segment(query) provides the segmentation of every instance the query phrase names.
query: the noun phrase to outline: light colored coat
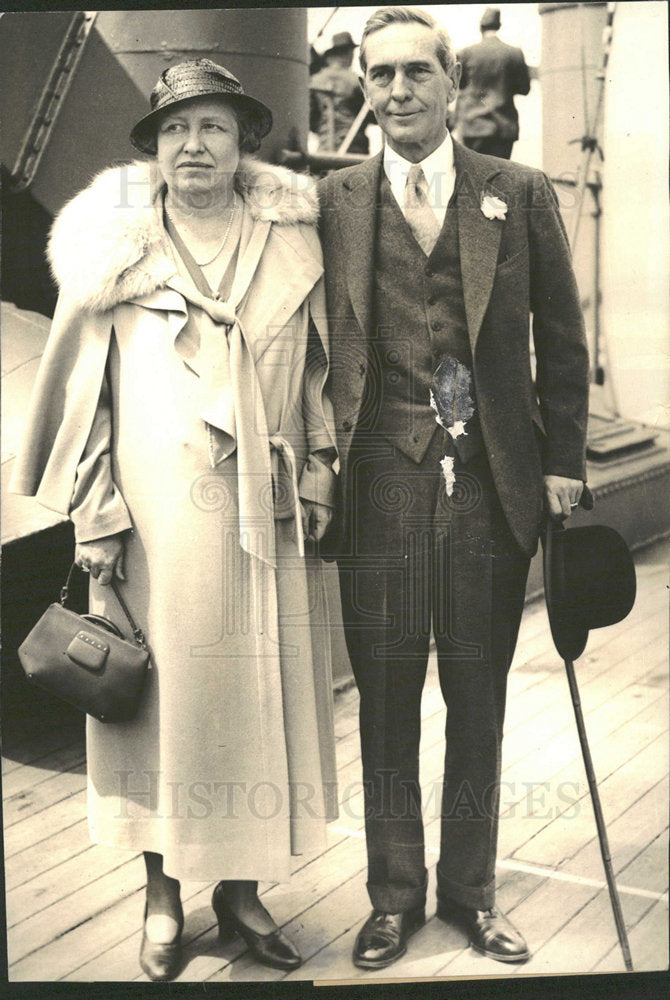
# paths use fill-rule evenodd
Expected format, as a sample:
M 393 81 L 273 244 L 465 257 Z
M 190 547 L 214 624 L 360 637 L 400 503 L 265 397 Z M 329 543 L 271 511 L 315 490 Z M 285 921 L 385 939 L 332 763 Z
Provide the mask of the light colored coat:
M 127 529 L 125 594 L 134 616 L 147 633 L 154 664 L 137 719 L 122 725 L 88 724 L 89 810 L 92 837 L 100 843 L 164 854 L 166 872 L 174 877 L 206 881 L 222 878 L 282 880 L 289 875 L 289 856 L 323 846 L 326 819 L 334 815 L 334 755 L 328 634 L 320 562 L 300 555 L 293 502 L 256 524 L 240 507 L 241 493 L 256 493 L 257 508 L 268 508 L 268 487 L 298 483 L 302 498 L 329 500 L 331 472 L 308 456 L 334 442 L 329 405 L 322 392 L 327 373 L 321 257 L 315 232 L 316 202 L 308 181 L 279 168 L 243 159 L 236 180 L 245 208 L 238 270 L 247 271 L 240 298 L 221 308 L 234 316 L 228 334 L 250 366 L 230 369 L 235 402 L 257 393 L 253 433 L 242 436 L 221 464 L 210 465 L 208 427 L 200 416 L 202 380 L 184 350 L 184 330 L 195 312 L 216 323 L 218 306 L 204 303 L 178 272 L 162 224 L 162 185 L 153 165 L 139 163 L 105 172 L 64 209 L 55 224 L 49 253 L 62 293 L 36 386 L 22 453 L 18 458 L 11 488 L 72 516 L 79 541 Z M 124 624 L 110 591 L 91 580 L 91 608 Z M 306 362 L 310 329 L 316 329 L 321 345 L 314 360 Z

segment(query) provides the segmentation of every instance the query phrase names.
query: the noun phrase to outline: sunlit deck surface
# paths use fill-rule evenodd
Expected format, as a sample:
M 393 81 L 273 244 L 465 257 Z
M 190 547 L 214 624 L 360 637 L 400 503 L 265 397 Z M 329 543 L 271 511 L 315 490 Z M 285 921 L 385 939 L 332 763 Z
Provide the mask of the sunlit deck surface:
M 543 601 L 528 605 L 508 689 L 498 876 L 499 903 L 526 936 L 534 956 L 525 966 L 503 966 L 471 951 L 462 932 L 435 918 L 434 882 L 439 833 L 435 794 L 443 762 L 444 709 L 433 662 L 423 698 L 422 781 L 426 790 L 426 839 L 430 879 L 426 926 L 411 939 L 406 956 L 380 974 L 356 970 L 349 959 L 357 929 L 368 914 L 356 690 L 351 688 L 337 695 L 336 709 L 341 816 L 330 828 L 327 850 L 318 855 L 295 858 L 290 884 L 262 887 L 264 903 L 302 951 L 303 967 L 291 976 L 253 963 L 242 940 L 219 944 L 210 900 L 212 885 L 184 883 L 185 943 L 184 981 L 367 980 L 376 978 L 504 976 L 623 971 L 564 668 L 552 645 Z M 33 708 L 6 726 L 3 771 L 9 971 L 10 981 L 143 981 L 138 963 L 144 883 L 143 858 L 89 844 L 85 809 L 85 752 L 81 720 L 50 727 Z M 668 741 L 667 544 L 637 555 L 638 597 L 630 617 L 618 625 L 592 632 L 585 653 L 576 664 L 581 696 L 635 970 L 659 970 L 668 966 Z

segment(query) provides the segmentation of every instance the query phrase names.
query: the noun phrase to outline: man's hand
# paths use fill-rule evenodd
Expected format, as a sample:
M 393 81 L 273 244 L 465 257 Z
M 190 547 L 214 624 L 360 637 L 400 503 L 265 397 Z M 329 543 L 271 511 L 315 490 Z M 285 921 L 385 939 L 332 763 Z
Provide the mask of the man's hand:
M 121 533 L 86 542 L 77 544 L 75 550 L 75 561 L 84 571 L 88 572 L 103 585 L 109 585 L 114 575 L 121 580 L 125 580 L 123 565 L 124 559 L 124 541 Z
M 331 507 L 307 500 L 301 498 L 303 530 L 305 540 L 311 540 L 318 542 L 323 537 L 333 516 L 333 510 Z
M 568 518 L 574 508 L 578 506 L 583 490 L 583 481 L 560 476 L 550 475 L 544 475 L 545 504 L 550 517 L 555 520 L 562 520 Z

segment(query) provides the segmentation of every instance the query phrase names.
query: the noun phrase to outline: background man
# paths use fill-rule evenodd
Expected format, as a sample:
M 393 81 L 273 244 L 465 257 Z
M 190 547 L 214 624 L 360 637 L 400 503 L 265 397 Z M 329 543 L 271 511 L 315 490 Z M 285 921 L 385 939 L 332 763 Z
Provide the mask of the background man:
M 514 94 L 527 95 L 530 89 L 530 78 L 522 50 L 502 42 L 497 35 L 501 25 L 500 9 L 488 7 L 480 20 L 481 41 L 465 48 L 457 55 L 462 67 L 460 87 L 455 114 L 460 136 L 465 145 L 476 151 L 509 159 L 514 142 L 519 136 L 518 114 L 514 104 Z
M 340 32 L 333 35 L 331 47 L 323 53 L 323 67 L 310 78 L 310 130 L 319 135 L 319 152 L 335 152 L 344 140 L 364 102 L 357 76 L 352 69 L 353 55 L 356 45 L 349 32 Z M 347 152 L 368 153 L 368 142 L 362 127 L 352 141 Z
M 580 498 L 584 479 L 588 365 L 582 318 L 565 233 L 550 184 L 543 173 L 469 151 L 452 140 L 444 123 L 458 84 L 458 68 L 448 36 L 430 14 L 408 7 L 383 7 L 367 21 L 360 49 L 364 91 L 387 141 L 383 152 L 360 165 L 333 173 L 321 183 L 322 231 L 331 340 L 331 396 L 335 409 L 341 465 L 341 490 L 338 560 L 347 643 L 359 692 L 368 861 L 368 889 L 374 910 L 357 937 L 353 961 L 362 968 L 383 968 L 404 953 L 408 936 L 423 924 L 426 893 L 423 822 L 418 777 L 421 696 L 432 628 L 447 711 L 446 750 L 437 877 L 438 916 L 462 926 L 478 950 L 501 961 L 524 961 L 529 953 L 523 937 L 494 906 L 499 785 L 506 679 L 518 632 L 530 555 L 535 551 L 545 503 L 553 517 L 567 517 Z M 529 310 L 532 314 L 538 377 L 533 385 L 529 355 Z

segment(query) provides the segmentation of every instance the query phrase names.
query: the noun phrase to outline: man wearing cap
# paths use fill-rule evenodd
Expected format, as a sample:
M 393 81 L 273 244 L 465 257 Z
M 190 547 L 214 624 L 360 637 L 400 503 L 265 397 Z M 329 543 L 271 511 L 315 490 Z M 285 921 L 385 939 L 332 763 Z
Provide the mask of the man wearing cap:
M 335 152 L 340 147 L 364 102 L 357 76 L 352 69 L 353 54 L 356 44 L 348 31 L 333 34 L 331 47 L 325 51 L 322 58 L 325 64 L 310 80 L 310 130 L 319 135 L 319 152 Z M 368 142 L 362 127 L 354 137 L 347 151 L 354 153 L 368 153 Z
M 480 20 L 481 41 L 465 48 L 457 54 L 462 67 L 459 93 L 456 109 L 456 120 L 460 137 L 465 145 L 476 151 L 509 159 L 514 143 L 519 136 L 518 114 L 514 102 L 514 95 L 528 95 L 530 88 L 530 77 L 522 50 L 502 42 L 497 33 L 501 26 L 500 9 L 489 6 Z
M 347 645 L 359 691 L 369 895 L 374 909 L 355 940 L 354 963 L 363 969 L 382 969 L 405 953 L 407 940 L 425 921 L 427 878 L 424 851 L 424 821 L 440 836 L 437 880 L 438 917 L 464 931 L 475 949 L 500 962 L 524 962 L 530 954 L 522 935 L 495 906 L 495 864 L 506 679 L 518 633 L 530 557 L 534 554 L 545 511 L 563 519 L 580 500 L 585 472 L 588 354 L 568 244 L 551 184 L 542 172 L 470 151 L 451 139 L 445 124 L 458 84 L 458 68 L 448 35 L 429 13 L 409 7 L 382 7 L 365 24 L 360 55 L 364 91 L 387 141 L 384 151 L 359 165 L 331 173 L 319 186 L 331 352 L 330 394 L 334 405 L 340 460 L 340 505 L 331 544 L 337 555 Z M 434 781 L 422 802 L 418 773 L 421 703 L 431 635 L 435 641 L 440 684 L 447 707 L 445 776 Z M 533 314 L 536 378 L 530 369 L 529 314 Z

